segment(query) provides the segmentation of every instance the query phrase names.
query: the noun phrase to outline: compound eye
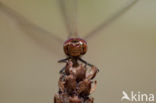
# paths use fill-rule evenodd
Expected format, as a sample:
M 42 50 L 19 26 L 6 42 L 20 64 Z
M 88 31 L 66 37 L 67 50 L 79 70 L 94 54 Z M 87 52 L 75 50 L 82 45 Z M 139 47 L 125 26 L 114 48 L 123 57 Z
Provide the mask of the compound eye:
M 66 46 L 68 45 L 64 46 L 64 51 L 66 55 L 69 55 L 68 46 Z
M 82 49 L 83 49 L 82 54 L 83 56 L 87 51 L 87 45 L 85 44 L 83 44 Z

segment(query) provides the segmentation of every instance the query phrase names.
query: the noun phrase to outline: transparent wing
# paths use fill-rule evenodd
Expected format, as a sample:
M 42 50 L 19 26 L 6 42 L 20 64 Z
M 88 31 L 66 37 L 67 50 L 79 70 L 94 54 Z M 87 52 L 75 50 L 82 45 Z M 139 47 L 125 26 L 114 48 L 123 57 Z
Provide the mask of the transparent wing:
M 90 33 L 89 31 L 89 33 L 85 35 L 84 39 L 87 40 L 90 38 L 92 38 L 95 34 L 96 36 L 97 32 L 100 32 L 98 31 L 102 30 L 110 24 L 115 20 L 121 16 L 127 11 L 135 4 L 140 0 L 127 0 L 127 2 L 123 5 L 125 6 L 120 6 L 122 7 L 110 16 L 108 17 L 109 18 L 104 21 L 94 29 L 93 30 L 92 29 Z
M 6 15 L 10 21 L 15 22 L 13 23 L 17 25 L 12 25 L 14 26 L 23 32 L 23 33 L 31 38 L 37 43 L 41 46 L 49 50 L 51 51 L 49 52 L 55 52 L 53 53 L 60 56 L 62 54 L 62 50 L 63 40 L 52 33 L 45 30 L 34 24 L 18 13 L 16 12 L 12 9 L 6 6 L 6 5 L 1 2 L 0 3 L 0 12 Z
M 77 27 L 77 5 L 78 3 L 77 2 L 79 1 L 75 0 L 59 0 L 60 8 L 62 15 L 64 19 L 64 22 L 67 30 L 68 36 L 68 38 L 73 37 L 77 37 L 78 36 Z

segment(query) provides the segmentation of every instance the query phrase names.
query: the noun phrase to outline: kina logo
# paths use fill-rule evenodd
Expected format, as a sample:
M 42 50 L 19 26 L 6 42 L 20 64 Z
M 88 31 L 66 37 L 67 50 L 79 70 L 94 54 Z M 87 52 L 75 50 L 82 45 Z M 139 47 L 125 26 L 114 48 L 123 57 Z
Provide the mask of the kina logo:
M 131 91 L 129 94 L 124 91 L 122 91 L 122 95 L 124 96 L 121 97 L 121 101 L 127 101 L 125 100 L 129 101 L 134 102 L 132 101 L 137 102 L 138 100 L 138 102 L 142 101 L 140 102 L 154 102 L 154 94 L 150 93 L 146 94 L 148 93 L 144 93 Z

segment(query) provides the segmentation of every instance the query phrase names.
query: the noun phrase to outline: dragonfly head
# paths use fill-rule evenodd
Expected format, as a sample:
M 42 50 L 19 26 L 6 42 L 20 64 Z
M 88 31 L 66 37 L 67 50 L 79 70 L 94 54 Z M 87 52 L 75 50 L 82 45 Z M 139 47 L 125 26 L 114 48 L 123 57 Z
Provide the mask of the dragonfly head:
M 75 56 L 73 57 L 84 55 L 87 51 L 87 42 L 84 40 L 80 38 L 72 38 L 68 39 L 68 40 L 64 42 L 64 46 L 62 47 L 64 47 L 64 51 L 66 55 L 71 56 Z

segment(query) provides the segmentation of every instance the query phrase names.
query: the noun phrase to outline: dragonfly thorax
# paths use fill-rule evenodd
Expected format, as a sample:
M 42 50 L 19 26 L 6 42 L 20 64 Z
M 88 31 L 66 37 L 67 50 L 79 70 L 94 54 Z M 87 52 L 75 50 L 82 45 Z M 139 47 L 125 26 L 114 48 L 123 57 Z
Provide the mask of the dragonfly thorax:
M 75 57 L 83 55 L 87 52 L 87 42 L 84 40 L 80 38 L 72 38 L 68 39 L 68 40 L 64 42 L 64 51 L 66 55 Z

